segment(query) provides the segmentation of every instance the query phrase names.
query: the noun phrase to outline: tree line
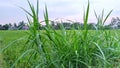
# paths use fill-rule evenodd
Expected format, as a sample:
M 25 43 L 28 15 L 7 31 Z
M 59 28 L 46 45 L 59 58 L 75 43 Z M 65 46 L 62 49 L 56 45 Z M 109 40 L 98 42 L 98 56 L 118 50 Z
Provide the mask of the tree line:
M 51 21 L 50 24 L 51 28 L 58 30 L 62 28 L 61 27 L 65 28 L 66 30 L 77 29 L 75 30 L 80 29 L 84 29 L 84 24 L 79 22 L 72 22 L 74 23 L 66 22 L 60 22 L 56 21 L 58 22 L 54 21 Z M 87 25 L 87 29 L 91 30 L 102 29 L 120 29 L 120 18 L 118 17 L 114 18 L 112 18 L 110 23 L 106 25 L 99 25 L 99 23 L 95 24 L 96 23 L 88 23 Z M 14 24 L 9 23 L 9 24 L 0 25 L 0 30 L 28 30 L 29 29 L 29 25 L 23 21 L 19 22 L 18 24 L 14 23 Z M 40 24 L 41 26 L 39 28 L 40 30 L 44 30 L 46 26 L 47 27 L 48 26 Z
M 28 29 L 28 27 L 24 21 L 19 22 L 17 25 L 17 23 L 11 24 L 12 23 L 1 25 L 0 23 L 0 30 L 23 30 Z

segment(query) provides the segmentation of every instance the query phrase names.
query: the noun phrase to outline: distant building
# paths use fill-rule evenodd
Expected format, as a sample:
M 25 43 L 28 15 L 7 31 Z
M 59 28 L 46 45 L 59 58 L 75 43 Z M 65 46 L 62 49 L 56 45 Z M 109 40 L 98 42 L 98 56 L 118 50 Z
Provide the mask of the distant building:
M 29 28 L 27 24 L 26 24 L 21 28 L 24 30 L 28 30 Z

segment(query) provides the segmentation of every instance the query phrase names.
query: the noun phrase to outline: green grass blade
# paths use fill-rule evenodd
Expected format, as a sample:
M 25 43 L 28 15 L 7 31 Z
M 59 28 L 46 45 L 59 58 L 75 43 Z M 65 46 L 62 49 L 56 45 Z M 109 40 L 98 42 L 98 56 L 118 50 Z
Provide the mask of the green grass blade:
M 90 8 L 89 0 L 88 0 L 88 4 L 86 13 L 84 15 L 84 29 L 87 30 L 87 24 L 88 20 L 89 10 L 90 9 L 89 6 Z
M 26 10 L 24 8 L 20 7 L 20 8 L 26 12 L 26 13 L 32 17 L 34 16 Z
M 15 61 L 15 62 L 11 67 L 11 68 L 15 68 L 14 67 L 18 61 L 24 57 L 28 54 L 32 52 L 38 52 L 34 49 L 30 49 L 26 51 Z
M 94 9 L 94 13 L 97 20 L 98 18 L 96 11 Z
M 107 15 L 104 20 L 103 23 L 104 24 L 112 12 L 114 10 L 111 10 Z
M 104 60 L 105 62 L 106 58 L 105 55 L 103 51 L 99 45 L 97 43 L 93 42 L 93 44 L 95 44 L 99 50 L 102 56 L 102 57 Z
M 102 13 L 101 19 L 103 22 L 104 14 L 104 10 L 103 8 Z
M 25 39 L 25 37 L 20 38 L 18 39 L 13 41 L 7 45 L 2 49 L 1 48 L 0 52 L 2 52 L 14 44 L 19 41 Z
M 49 29 L 50 29 L 49 19 L 48 12 L 46 4 L 45 7 L 44 18 L 46 24 Z
M 36 12 L 38 18 L 39 10 L 39 0 L 37 0 L 37 7 Z

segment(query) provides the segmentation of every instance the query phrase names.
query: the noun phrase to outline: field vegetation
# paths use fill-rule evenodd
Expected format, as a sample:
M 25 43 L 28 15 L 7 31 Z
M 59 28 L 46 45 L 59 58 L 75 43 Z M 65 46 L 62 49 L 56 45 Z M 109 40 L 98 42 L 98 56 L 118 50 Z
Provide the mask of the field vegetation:
M 30 5 L 31 12 L 29 12 L 23 8 L 22 9 L 28 14 L 27 18 L 29 23 L 29 30 L 27 31 L 0 31 L 0 44 L 2 45 L 0 50 L 1 54 L 2 52 L 3 60 L 1 60 L 6 62 L 5 65 L 9 68 L 9 67 L 14 68 L 115 68 L 120 67 L 120 41 L 120 37 L 119 39 L 120 31 L 118 30 L 107 30 L 102 29 L 103 28 L 104 24 L 111 13 L 112 11 L 109 12 L 105 18 L 103 18 L 104 14 L 104 11 L 102 11 L 102 15 L 98 16 L 95 11 L 95 15 L 98 21 L 96 28 L 96 30 L 88 30 L 87 23 L 88 23 L 89 11 L 90 5 L 88 1 L 87 9 L 84 12 L 83 16 L 84 20 L 84 30 L 82 30 L 78 28 L 78 30 L 76 30 L 74 26 L 73 26 L 71 30 L 66 30 L 63 25 L 60 25 L 60 30 L 57 30 L 53 29 L 49 23 L 50 22 L 47 10 L 47 6 L 45 6 L 44 19 L 44 21 L 46 24 L 45 30 L 39 30 L 39 26 L 40 28 L 41 24 L 39 24 L 39 16 L 38 18 L 39 10 L 39 4 L 38 0 L 37 1 L 37 6 L 35 10 L 35 7 L 28 1 L 29 7 Z M 100 28 L 103 30 L 99 30 Z

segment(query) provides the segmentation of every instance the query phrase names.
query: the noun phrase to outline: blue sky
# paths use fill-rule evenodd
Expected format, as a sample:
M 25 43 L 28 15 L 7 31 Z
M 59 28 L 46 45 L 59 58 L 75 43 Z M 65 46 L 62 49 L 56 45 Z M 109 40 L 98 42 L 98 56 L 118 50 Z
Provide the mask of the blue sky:
M 49 14 L 49 18 L 53 20 L 57 18 L 62 19 L 70 19 L 70 20 L 82 22 L 83 18 L 82 19 L 83 15 L 83 7 L 86 7 L 87 5 L 87 0 L 40 0 L 40 15 L 39 13 L 40 20 L 43 20 L 43 14 L 45 2 L 47 5 Z M 11 23 L 17 23 L 23 20 L 26 21 L 27 21 L 26 19 L 25 12 L 17 6 L 20 6 L 28 10 L 29 12 L 29 7 L 27 1 L 28 0 L 0 0 L 0 24 Z M 105 12 L 105 15 L 111 10 L 113 9 L 113 11 L 111 15 L 108 20 L 109 23 L 111 21 L 109 20 L 113 17 L 120 17 L 120 8 L 119 6 L 120 0 L 90 0 L 90 9 L 89 22 L 96 22 L 95 16 L 94 14 L 94 10 L 98 13 L 96 14 L 100 14 L 100 13 L 104 8 Z M 30 2 L 34 4 L 34 5 L 36 4 L 36 0 L 30 0 Z

